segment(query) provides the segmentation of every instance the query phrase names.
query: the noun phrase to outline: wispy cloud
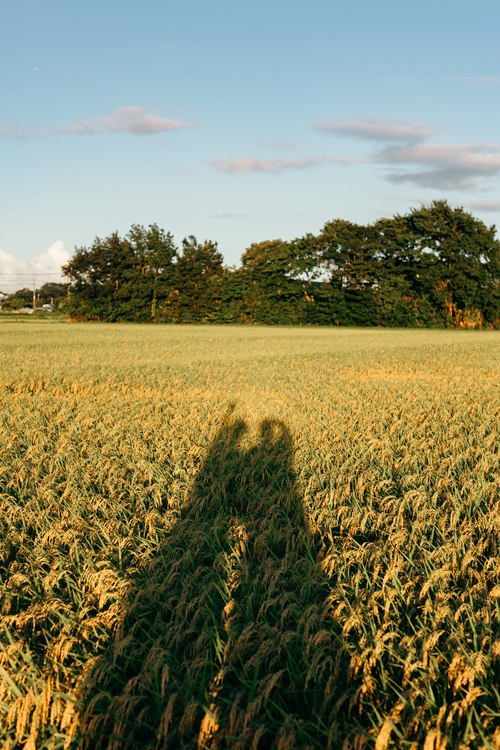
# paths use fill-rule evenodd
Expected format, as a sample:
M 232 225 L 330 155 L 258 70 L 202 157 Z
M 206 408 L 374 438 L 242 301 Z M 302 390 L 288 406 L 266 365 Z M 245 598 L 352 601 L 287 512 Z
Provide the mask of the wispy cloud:
M 169 172 L 159 172 L 160 176 L 167 177 L 192 177 L 193 173 L 188 171 L 181 166 L 177 166 L 175 169 Z
M 12 138 L 19 139 L 23 137 L 20 133 L 17 127 L 12 123 L 6 123 L 0 126 L 0 137 L 7 137 Z
M 496 85 L 500 84 L 500 77 L 486 76 L 479 77 L 465 76 L 445 76 L 445 79 L 450 80 L 460 81 L 470 83 L 488 84 L 492 84 Z
M 453 143 L 424 143 L 434 131 L 429 126 L 419 123 L 397 123 L 375 118 L 331 120 L 316 124 L 315 129 L 327 133 L 336 133 L 369 141 L 382 141 L 386 144 L 357 162 L 380 164 L 387 168 L 382 178 L 394 183 L 409 183 L 419 187 L 445 190 L 478 189 L 487 186 L 489 180 L 500 173 L 500 144 L 487 142 Z
M 153 135 L 174 130 L 197 127 L 202 123 L 177 120 L 161 117 L 151 113 L 145 108 L 141 106 L 126 106 L 116 109 L 107 115 L 100 117 L 76 120 L 72 125 L 46 129 L 32 124 L 21 126 L 11 123 L 0 124 L 0 136 L 18 139 L 25 139 L 31 137 L 45 138 L 56 135 L 85 135 L 126 133 L 138 135 Z
M 424 187 L 452 190 L 480 188 L 487 179 L 500 173 L 500 148 L 498 144 L 482 142 L 472 143 L 444 144 L 419 144 L 385 148 L 372 155 L 371 161 L 389 166 L 396 165 L 407 165 L 414 168 L 408 171 L 393 171 L 385 175 L 385 179 L 395 183 L 409 183 Z
M 312 125 L 313 129 L 324 133 L 352 137 L 369 141 L 384 142 L 402 142 L 408 143 L 424 141 L 433 132 L 427 125 L 420 123 L 402 123 L 376 118 L 361 118 L 359 119 L 334 119 L 322 121 Z
M 241 156 L 229 161 L 213 161 L 212 166 L 218 171 L 226 173 L 243 173 L 256 172 L 279 173 L 287 170 L 300 169 L 298 170 L 316 167 L 326 162 L 345 163 L 350 163 L 364 161 L 355 157 L 337 157 L 323 156 L 307 157 L 292 159 L 277 159 L 269 160 L 258 157 L 254 158 L 248 158 Z
M 478 211 L 483 212 L 500 212 L 500 201 L 486 200 L 480 200 L 478 201 L 474 201 L 461 204 L 465 207 Z
M 126 106 L 114 110 L 108 115 L 95 118 L 79 120 L 69 127 L 58 128 L 56 132 L 72 135 L 79 135 L 113 133 L 130 133 L 138 135 L 150 135 L 183 128 L 192 128 L 200 125 L 200 123 L 182 121 L 160 117 L 149 113 L 143 106 Z
M 63 242 L 59 240 L 52 244 L 46 252 L 35 256 L 30 259 L 20 259 L 0 248 L 0 289 L 4 292 L 13 292 L 21 284 L 31 287 L 33 279 L 35 279 L 37 288 L 50 281 L 57 282 L 62 282 L 61 266 L 67 264 L 71 256 L 64 246 Z
M 19 126 L 14 123 L 8 122 L 0 126 L 0 137 L 5 137 L 20 140 L 25 140 L 30 137 L 38 137 L 36 138 L 44 137 L 47 133 L 47 131 L 33 124 L 28 124 L 23 126 Z
M 249 214 L 248 214 L 226 213 L 222 213 L 224 214 L 214 214 L 208 215 L 208 218 L 224 219 L 241 218 L 249 217 L 251 215 Z
M 335 133 L 380 143 L 378 147 L 364 157 L 319 155 L 296 158 L 269 159 L 261 157 L 250 158 L 243 156 L 226 161 L 213 161 L 212 165 L 218 172 L 240 174 L 255 172 L 280 173 L 290 170 L 310 169 L 327 163 L 344 164 L 368 164 L 384 168 L 381 178 L 396 184 L 407 183 L 422 188 L 456 191 L 465 189 L 474 190 L 486 188 L 491 179 L 500 174 L 500 147 L 498 143 L 481 141 L 461 143 L 425 143 L 434 131 L 427 125 L 420 123 L 398 123 L 375 118 L 331 120 L 316 124 L 316 129 L 326 133 Z M 483 207 L 490 204 L 482 202 L 483 210 L 497 210 Z
M 289 151 L 297 149 L 298 145 L 292 142 L 286 140 L 282 138 L 277 140 L 269 140 L 259 141 L 254 144 L 259 147 L 271 148 L 277 150 Z

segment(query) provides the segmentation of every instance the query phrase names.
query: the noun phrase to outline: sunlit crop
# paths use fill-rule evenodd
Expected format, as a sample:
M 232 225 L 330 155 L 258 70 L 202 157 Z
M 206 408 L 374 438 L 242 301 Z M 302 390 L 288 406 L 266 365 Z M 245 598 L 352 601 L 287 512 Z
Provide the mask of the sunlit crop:
M 0 738 L 5 748 L 77 748 L 231 748 L 245 750 L 325 748 L 349 750 L 397 748 L 500 748 L 500 521 L 499 418 L 500 333 L 493 331 L 410 331 L 298 328 L 142 326 L 32 322 L 0 323 L 2 362 L 0 373 Z

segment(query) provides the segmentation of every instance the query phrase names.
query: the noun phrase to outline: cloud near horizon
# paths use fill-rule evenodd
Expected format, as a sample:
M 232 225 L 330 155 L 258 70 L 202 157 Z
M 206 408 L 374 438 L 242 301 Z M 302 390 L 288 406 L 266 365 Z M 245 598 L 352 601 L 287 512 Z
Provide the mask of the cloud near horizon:
M 292 169 L 306 169 L 318 166 L 323 163 L 327 162 L 342 163 L 351 163 L 365 161 L 354 157 L 333 157 L 327 156 L 307 157 L 292 159 L 277 159 L 269 160 L 258 157 L 248 159 L 243 156 L 227 161 L 212 161 L 213 168 L 220 172 L 227 173 L 243 173 L 256 172 L 279 173 Z
M 69 126 L 64 126 L 52 129 L 43 129 L 32 124 L 22 127 L 18 126 L 13 123 L 6 123 L 0 127 L 0 136 L 21 139 L 32 137 L 44 138 L 60 134 L 65 135 L 86 135 L 120 133 L 126 133 L 138 135 L 153 135 L 174 130 L 198 127 L 203 123 L 183 121 L 165 118 L 149 113 L 147 109 L 141 106 L 125 106 L 116 109 L 107 115 L 99 117 L 79 120 Z
M 431 135 L 433 131 L 430 127 L 422 123 L 401 123 L 375 118 L 334 119 L 318 122 L 311 126 L 314 130 L 328 134 L 346 136 L 370 141 L 387 142 L 402 141 L 406 143 L 423 141 Z
M 11 293 L 18 289 L 20 284 L 31 288 L 34 278 L 37 289 L 47 282 L 62 282 L 64 278 L 61 272 L 61 266 L 67 263 L 71 257 L 70 253 L 65 249 L 63 241 L 59 240 L 50 246 L 46 252 L 36 255 L 29 259 L 20 259 L 0 248 L 0 292 Z

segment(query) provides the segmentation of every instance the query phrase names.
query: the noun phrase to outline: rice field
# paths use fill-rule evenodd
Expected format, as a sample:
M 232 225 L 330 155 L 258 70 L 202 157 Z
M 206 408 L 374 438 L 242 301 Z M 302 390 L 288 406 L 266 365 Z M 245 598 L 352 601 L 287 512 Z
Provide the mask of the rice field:
M 500 331 L 140 326 L 9 320 L 0 322 L 2 362 L 0 374 L 0 741 L 8 750 L 170 748 L 255 750 L 500 748 L 500 522 L 499 417 Z

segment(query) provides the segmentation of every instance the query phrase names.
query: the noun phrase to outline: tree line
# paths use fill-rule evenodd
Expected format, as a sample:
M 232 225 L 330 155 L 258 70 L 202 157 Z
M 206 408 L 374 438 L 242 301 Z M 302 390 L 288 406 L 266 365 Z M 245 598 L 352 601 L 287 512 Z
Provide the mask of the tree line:
M 495 226 L 488 227 L 462 208 L 453 208 L 445 201 L 435 201 L 403 215 L 380 219 L 366 226 L 339 219 L 326 223 L 319 235 L 308 234 L 292 241 L 274 240 L 254 243 L 243 252 L 240 268 L 226 268 L 216 243 L 208 240 L 200 243 L 192 236 L 183 240 L 180 248 L 176 246 L 172 235 L 155 225 L 145 228 L 135 224 L 124 238 L 115 232 L 105 239 L 96 238 L 91 247 L 77 249 L 74 256 L 62 270 L 70 281 L 70 294 L 63 306 L 73 319 L 86 320 L 185 323 L 235 323 L 459 327 L 500 328 L 500 242 L 495 238 Z
M 35 290 L 35 304 L 38 308 L 45 304 L 50 304 L 55 310 L 62 309 L 68 293 L 68 285 L 63 283 L 51 282 L 47 282 Z M 1 302 L 1 309 L 5 311 L 14 311 L 23 308 L 33 308 L 33 289 L 24 287 L 9 295 Z

